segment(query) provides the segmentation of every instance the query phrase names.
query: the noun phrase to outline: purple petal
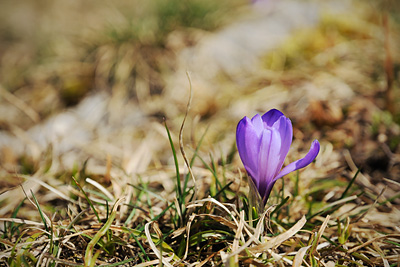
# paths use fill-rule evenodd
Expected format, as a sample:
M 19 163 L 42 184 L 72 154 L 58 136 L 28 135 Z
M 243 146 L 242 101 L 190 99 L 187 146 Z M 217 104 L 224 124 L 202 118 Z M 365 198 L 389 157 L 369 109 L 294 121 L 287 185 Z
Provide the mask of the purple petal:
M 286 118 L 282 112 L 276 109 L 272 109 L 264 114 L 262 118 L 266 127 L 270 127 L 274 128 L 278 130 L 280 134 L 281 149 L 279 155 L 277 155 L 280 163 L 276 166 L 277 168 L 270 171 L 272 172 L 274 177 L 278 174 L 282 167 L 285 159 L 289 151 L 292 142 L 293 134 L 292 125 L 290 119 Z
M 260 115 L 258 114 L 256 114 L 251 120 L 252 125 L 254 128 L 258 136 L 260 137 L 264 128 L 263 121 Z
M 259 146 L 259 138 L 257 133 L 253 126 L 252 122 L 248 117 L 244 117 L 239 123 L 237 127 L 236 140 L 239 155 L 248 174 L 253 178 L 255 178 L 257 174 Z
M 284 118 L 284 114 L 278 110 L 276 109 L 271 109 L 262 116 L 262 119 L 267 126 L 272 127 L 275 122 L 281 117 L 283 116 Z
M 276 181 L 275 179 L 274 181 L 273 181 L 269 184 L 268 184 L 263 193 L 263 195 L 260 194 L 262 198 L 264 205 L 266 204 L 273 187 Z
M 293 134 L 292 125 L 290 119 L 286 118 L 285 116 L 281 116 L 273 125 L 272 127 L 276 129 L 279 133 L 280 135 L 281 149 L 279 155 L 277 155 L 279 158 L 279 163 L 277 167 L 273 172 L 273 176 L 275 177 L 280 171 L 282 167 L 286 157 L 289 151 L 292 141 Z
M 258 188 L 261 196 L 264 197 L 266 191 L 269 186 L 273 181 L 274 176 L 276 171 L 280 166 L 280 157 L 279 157 L 281 150 L 281 137 L 279 132 L 273 128 L 268 129 L 264 129 L 260 142 L 259 148 L 260 150 L 259 154 L 258 167 L 258 174 L 259 184 Z
M 309 151 L 304 158 L 303 158 L 291 163 L 284 168 L 282 170 L 274 179 L 274 181 L 288 174 L 289 173 L 302 168 L 308 165 L 315 159 L 318 154 L 320 149 L 320 145 L 318 141 L 319 140 L 314 140 L 312 143 Z

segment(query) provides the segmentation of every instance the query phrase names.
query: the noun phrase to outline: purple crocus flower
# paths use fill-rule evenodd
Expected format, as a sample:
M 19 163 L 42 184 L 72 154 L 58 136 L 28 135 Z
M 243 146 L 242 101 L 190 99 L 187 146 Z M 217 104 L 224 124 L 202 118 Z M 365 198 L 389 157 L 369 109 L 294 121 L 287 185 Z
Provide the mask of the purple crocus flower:
M 238 123 L 236 137 L 237 146 L 240 157 L 248 174 L 251 178 L 265 205 L 269 196 L 273 186 L 278 179 L 289 173 L 302 168 L 308 165 L 315 159 L 318 154 L 320 149 L 320 145 L 318 141 L 314 140 L 309 151 L 305 157 L 289 164 L 282 169 L 283 164 L 290 148 L 292 141 L 293 133 L 292 124 L 289 118 L 286 118 L 280 110 L 273 109 L 261 116 L 257 113 L 251 120 L 246 116 Z

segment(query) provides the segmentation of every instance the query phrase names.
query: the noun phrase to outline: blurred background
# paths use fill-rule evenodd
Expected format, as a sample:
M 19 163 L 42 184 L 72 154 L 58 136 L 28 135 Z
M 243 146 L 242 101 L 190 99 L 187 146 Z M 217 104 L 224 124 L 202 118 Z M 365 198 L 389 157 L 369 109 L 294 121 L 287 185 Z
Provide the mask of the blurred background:
M 313 139 L 318 138 L 323 146 L 315 167 L 304 171 L 305 187 L 309 177 L 331 177 L 347 179 L 346 175 L 362 167 L 363 175 L 359 182 L 377 192 L 389 182 L 383 178 L 400 182 L 400 134 L 399 79 L 400 64 L 399 1 L 382 0 L 378 1 L 230 0 L 75 1 L 46 0 L 26 1 L 6 1 L 1 2 L 0 17 L 0 140 L 1 192 L 22 183 L 17 174 L 32 175 L 49 183 L 62 183 L 70 179 L 67 174 L 85 166 L 88 172 L 101 175 L 100 181 L 120 180 L 120 185 L 136 181 L 136 174 L 148 172 L 146 179 L 168 180 L 168 174 L 150 172 L 174 164 L 163 122 L 167 123 L 176 142 L 189 97 L 189 73 L 193 91 L 193 98 L 184 135 L 187 152 L 191 154 L 207 128 L 200 154 L 213 156 L 219 160 L 229 155 L 234 163 L 232 169 L 242 167 L 235 153 L 235 131 L 237 122 L 243 117 L 265 112 L 272 108 L 278 108 L 291 118 L 294 126 L 294 142 L 288 161 L 293 161 L 306 152 Z M 399 188 L 398 184 L 384 192 L 391 197 Z M 164 189 L 172 189 L 171 182 L 165 182 Z M 114 187 L 116 196 L 123 187 Z M 2 208 L 2 215 L 10 210 Z M 197 175 L 206 175 L 199 169 Z

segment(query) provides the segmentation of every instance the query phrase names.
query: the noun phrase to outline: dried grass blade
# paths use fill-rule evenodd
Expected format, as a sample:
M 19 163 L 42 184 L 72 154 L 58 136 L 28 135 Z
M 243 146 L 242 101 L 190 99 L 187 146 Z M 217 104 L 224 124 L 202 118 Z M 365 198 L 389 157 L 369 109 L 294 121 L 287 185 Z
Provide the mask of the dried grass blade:
M 235 251 L 234 251 L 226 257 L 228 259 L 240 253 L 244 250 L 254 242 L 258 242 L 259 243 L 258 239 L 260 238 L 261 230 L 264 223 L 264 219 L 268 211 L 267 209 L 260 217 L 253 235 L 246 241 L 244 245 L 239 248 Z
M 147 240 L 151 248 L 159 260 L 161 260 L 163 264 L 169 267 L 173 267 L 173 265 L 171 265 L 167 259 L 162 256 L 160 252 L 157 248 L 152 239 L 149 229 L 150 224 L 152 224 L 152 222 L 149 222 L 145 224 L 145 234 L 147 238 Z
M 86 182 L 94 186 L 107 196 L 111 201 L 114 201 L 114 196 L 102 186 L 102 185 L 95 181 L 90 178 L 86 178 Z
M 198 267 L 202 267 L 204 265 L 217 254 L 221 251 L 217 251 L 213 253 L 212 253 L 205 259 L 201 262 L 196 264 L 197 265 L 192 264 L 192 266 Z
M 305 224 L 307 220 L 306 219 L 304 215 L 297 223 L 284 233 L 272 238 L 266 242 L 251 248 L 249 248 L 249 251 L 256 253 L 262 252 L 267 250 L 278 246 L 288 239 L 290 238 L 298 232 Z
M 196 180 L 192 171 L 191 166 L 188 160 L 184 149 L 183 140 L 183 133 L 184 127 L 190 108 L 193 96 L 192 88 L 192 84 L 189 72 L 186 72 L 187 77 L 189 82 L 189 88 L 190 94 L 186 109 L 186 111 L 181 126 L 179 133 L 179 144 L 181 153 L 189 172 L 194 183 L 194 195 L 196 196 L 197 189 L 196 186 Z M 185 179 L 184 184 L 184 188 L 183 194 L 186 194 L 187 180 L 188 179 Z
M 310 245 L 305 247 L 300 248 L 298 252 L 297 252 L 293 262 L 293 267 L 301 267 L 301 266 L 304 256 L 309 248 L 312 246 Z
M 240 214 L 240 222 L 237 230 L 235 236 L 232 246 L 232 251 L 236 251 L 239 247 L 239 241 L 241 236 L 243 236 L 242 230 L 243 230 L 245 220 L 244 219 L 244 211 L 242 210 Z M 234 257 L 234 264 L 238 265 L 238 256 L 237 253 Z
M 28 220 L 16 218 L 0 218 L 0 221 L 5 221 L 17 223 L 22 224 L 33 225 L 40 226 L 44 226 L 44 224 L 42 223 Z
M 389 234 L 387 235 L 386 235 L 374 238 L 362 244 L 347 251 L 348 254 L 354 253 L 355 252 L 361 248 L 362 248 L 369 245 L 374 242 L 379 240 L 382 239 L 393 237 L 400 237 L 400 234 Z
M 194 202 L 197 203 L 211 202 L 222 208 L 223 210 L 227 212 L 234 221 L 237 226 L 239 225 L 239 224 L 235 217 L 229 209 L 224 205 L 222 203 L 211 197 L 200 200 Z
M 186 243 L 186 247 L 184 255 L 182 259 L 182 261 L 185 260 L 188 254 L 190 239 L 190 232 L 191 224 L 196 216 L 195 214 L 191 214 L 186 227 L 186 230 L 187 234 L 186 232 L 187 238 Z
M 330 215 L 328 215 L 325 219 L 318 232 L 317 235 L 316 239 L 312 246 L 311 253 L 313 253 L 317 247 L 318 244 L 327 226 L 330 219 Z
M 390 267 L 390 265 L 387 259 L 386 259 L 382 256 L 381 256 L 383 263 L 384 267 Z
M 44 182 L 39 179 L 32 177 L 31 177 L 24 175 L 25 176 L 20 176 L 27 180 L 31 180 L 37 183 L 46 188 L 57 195 L 66 200 L 73 203 L 76 203 L 76 201 L 71 198 L 67 196 L 63 193 L 55 188 Z
M 198 216 L 206 216 L 210 218 L 211 218 L 219 223 L 228 227 L 232 229 L 237 229 L 237 225 L 227 220 L 225 217 L 217 215 L 211 214 L 198 214 Z

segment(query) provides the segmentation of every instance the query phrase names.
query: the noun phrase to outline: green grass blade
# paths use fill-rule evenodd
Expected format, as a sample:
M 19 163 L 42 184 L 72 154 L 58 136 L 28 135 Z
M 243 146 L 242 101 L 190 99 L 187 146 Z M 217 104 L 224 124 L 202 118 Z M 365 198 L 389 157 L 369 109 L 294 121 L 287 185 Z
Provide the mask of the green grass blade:
M 102 236 L 104 236 L 109 229 L 116 216 L 117 210 L 119 203 L 124 199 L 122 198 L 118 200 L 117 200 L 113 207 L 112 211 L 108 219 L 101 229 L 94 235 L 92 239 L 89 243 L 85 251 L 84 264 L 85 267 L 91 267 L 95 266 L 96 259 L 98 255 L 97 252 L 94 256 L 93 253 L 95 245 L 99 242 L 99 241 Z
M 229 188 L 230 185 L 233 184 L 233 181 L 231 181 L 224 186 L 215 194 L 214 198 L 217 198 L 220 194 L 224 194 L 225 198 L 226 199 L 227 199 L 225 191 L 228 187 Z
M 150 261 L 150 259 L 147 254 L 145 250 L 142 245 L 138 239 L 136 235 L 132 234 L 130 235 L 135 239 L 136 243 L 139 247 L 140 249 L 147 259 L 147 261 Z
M 11 216 L 11 218 L 16 218 L 17 215 L 20 209 L 24 203 L 26 199 L 26 196 L 18 205 L 14 210 Z M 18 229 L 18 227 L 14 227 L 14 222 L 11 222 L 10 225 L 10 233 L 12 237 L 14 234 L 14 230 Z M 5 226 L 7 225 L 6 223 Z M 4 232 L 6 232 L 5 230 Z
M 272 215 L 275 213 L 277 213 L 276 217 L 278 217 L 278 216 L 280 212 L 281 207 L 287 203 L 287 201 L 291 198 L 288 196 L 282 200 L 280 204 L 278 204 L 276 208 L 271 212 L 270 216 L 272 219 Z
M 39 204 L 32 190 L 31 189 L 31 194 L 35 202 L 37 208 L 39 212 L 41 218 L 44 224 L 45 229 L 48 233 L 48 228 L 47 223 L 44 216 Z
M 206 130 L 205 130 L 200 139 L 197 145 L 192 158 L 190 162 L 190 166 L 192 167 L 196 158 L 198 155 L 199 150 L 202 144 L 206 134 L 208 132 L 209 128 L 209 126 L 207 126 Z M 190 174 L 187 174 L 188 178 Z
M 189 164 L 191 168 L 192 167 L 193 167 L 194 162 L 197 157 L 198 157 L 198 153 L 203 141 L 206 134 L 208 132 L 209 126 L 208 126 L 202 135 L 198 143 L 191 159 Z M 184 189 L 183 193 L 185 194 L 185 197 L 189 191 L 186 191 L 188 180 L 189 182 L 190 176 L 190 172 L 188 172 L 185 177 L 184 185 Z
M 379 206 L 385 205 L 385 204 L 389 202 L 389 203 L 393 201 L 398 198 L 400 198 L 400 193 L 399 193 L 395 195 L 394 196 L 387 199 L 381 203 L 379 203 Z
M 86 193 L 77 181 L 73 176 L 71 176 L 73 180 L 78 187 L 84 195 L 88 203 L 92 209 L 99 222 L 101 223 L 101 221 L 97 211 L 96 210 L 93 204 Z
M 176 150 L 168 127 L 166 123 L 167 122 L 164 122 L 168 137 L 171 148 L 173 155 L 175 165 L 176 173 L 177 187 L 178 197 L 178 201 L 181 200 L 182 196 L 182 192 L 180 176 L 178 158 L 177 160 Z M 182 204 L 181 201 L 180 204 Z
M 349 183 L 342 195 L 341 195 L 340 199 L 344 199 L 342 198 L 346 197 L 346 195 L 348 191 L 351 187 L 358 175 L 361 169 L 359 168 L 352 179 Z
M 199 160 L 200 159 L 204 166 L 206 168 L 211 172 L 215 181 L 215 187 L 214 189 L 212 184 L 210 187 L 210 193 L 214 198 L 217 194 L 217 190 L 221 191 L 226 200 L 227 197 L 225 191 L 222 189 L 224 188 L 220 182 L 218 178 L 218 175 L 216 171 L 216 165 L 212 156 L 211 154 L 210 156 L 211 162 L 211 166 L 208 165 L 202 157 L 198 156 Z

